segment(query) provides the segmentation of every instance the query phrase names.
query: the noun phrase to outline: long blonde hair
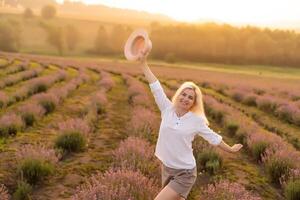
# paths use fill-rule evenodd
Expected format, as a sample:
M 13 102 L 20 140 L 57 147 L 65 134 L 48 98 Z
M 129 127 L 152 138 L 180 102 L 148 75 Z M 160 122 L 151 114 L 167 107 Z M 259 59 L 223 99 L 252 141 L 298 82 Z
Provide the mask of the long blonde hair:
M 203 97 L 202 93 L 200 89 L 195 83 L 188 81 L 189 82 L 184 82 L 177 90 L 172 98 L 172 103 L 175 105 L 176 100 L 180 94 L 181 94 L 183 90 L 189 88 L 189 89 L 193 89 L 196 95 L 196 98 L 194 104 L 190 110 L 190 111 L 199 116 L 202 116 L 204 119 L 207 125 L 209 125 L 209 123 L 205 114 L 203 101 Z

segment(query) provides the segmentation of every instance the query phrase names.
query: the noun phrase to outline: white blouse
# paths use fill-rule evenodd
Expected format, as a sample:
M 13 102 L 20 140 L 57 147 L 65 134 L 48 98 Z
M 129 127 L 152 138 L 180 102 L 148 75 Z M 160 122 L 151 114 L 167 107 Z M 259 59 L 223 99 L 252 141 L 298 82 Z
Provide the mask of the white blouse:
M 158 140 L 156 145 L 155 154 L 158 158 L 165 166 L 176 169 L 191 169 L 195 167 L 196 163 L 195 159 L 193 155 L 192 142 L 194 139 L 195 135 L 200 135 L 211 144 L 216 146 L 222 141 L 222 137 L 209 128 L 206 124 L 204 118 L 195 114 L 191 112 L 188 112 L 184 115 L 179 118 L 175 112 L 175 109 L 172 102 L 167 98 L 159 81 L 149 84 L 152 93 L 159 108 L 161 112 L 161 116 L 162 120 L 160 126 Z

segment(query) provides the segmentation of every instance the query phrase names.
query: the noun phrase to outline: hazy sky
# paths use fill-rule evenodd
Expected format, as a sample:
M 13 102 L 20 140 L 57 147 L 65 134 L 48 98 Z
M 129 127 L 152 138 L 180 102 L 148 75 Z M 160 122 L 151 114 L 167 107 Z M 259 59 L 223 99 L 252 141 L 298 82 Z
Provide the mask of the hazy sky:
M 248 23 L 262 25 L 288 21 L 296 21 L 300 22 L 300 0 L 80 0 L 83 2 L 90 4 L 104 4 L 112 7 L 125 8 L 146 11 L 153 13 L 161 13 L 181 21 L 195 21 L 203 19 L 214 20 L 230 23 Z M 57 0 L 62 1 L 64 0 Z

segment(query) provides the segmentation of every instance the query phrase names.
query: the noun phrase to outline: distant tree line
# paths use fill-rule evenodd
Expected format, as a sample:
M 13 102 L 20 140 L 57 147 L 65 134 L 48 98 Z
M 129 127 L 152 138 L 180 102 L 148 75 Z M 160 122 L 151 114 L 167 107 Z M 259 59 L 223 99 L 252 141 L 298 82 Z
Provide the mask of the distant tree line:
M 293 31 L 262 29 L 250 26 L 239 28 L 233 27 L 229 25 L 218 25 L 213 23 L 198 25 L 189 25 L 183 24 L 175 26 L 162 26 L 153 22 L 151 29 L 151 38 L 153 45 L 153 50 L 150 54 L 155 58 L 168 60 L 172 62 L 178 60 L 206 62 L 214 62 L 238 64 L 259 64 L 282 65 L 296 66 L 300 67 L 300 34 Z
M 168 62 L 186 61 L 197 62 L 208 62 L 234 64 L 258 64 L 288 66 L 293 66 L 300 67 L 300 34 L 294 31 L 263 29 L 248 26 L 239 28 L 228 25 L 220 25 L 212 23 L 197 25 L 183 24 L 164 26 L 157 23 L 152 23 L 148 31 L 153 44 L 153 48 L 150 57 L 157 59 L 164 60 Z M 84 31 L 84 27 L 80 27 L 75 24 L 71 24 L 64 26 L 56 24 L 57 20 L 51 20 L 55 15 L 56 11 L 53 6 L 45 6 L 41 11 L 42 20 L 39 22 L 47 35 L 47 42 L 51 45 L 56 48 L 59 54 L 63 55 L 66 50 L 73 51 L 84 38 L 80 37 L 80 31 Z M 80 52 L 101 55 L 106 55 L 123 56 L 123 48 L 126 40 L 134 28 L 130 26 L 118 24 L 112 25 L 99 25 L 93 45 L 88 49 L 82 49 Z M 22 24 L 16 20 L 0 20 L 0 50 L 9 51 L 18 51 L 21 46 L 21 30 Z M 24 11 L 24 16 L 32 17 L 32 12 L 28 9 Z
M 300 34 L 293 31 L 283 30 L 278 30 L 262 29 L 250 26 L 239 28 L 228 25 L 218 25 L 213 23 L 209 23 L 200 25 L 191 25 L 183 24 L 168 26 L 163 26 L 158 23 L 152 23 L 150 30 L 150 37 L 153 44 L 153 48 L 150 57 L 157 59 L 164 60 L 168 62 L 185 61 L 206 62 L 210 62 L 234 64 L 258 64 L 295 66 L 300 67 Z M 102 25 L 99 29 L 95 44 L 94 52 L 102 54 L 122 54 L 124 44 L 132 29 L 122 25 L 118 25 L 109 33 Z
M 119 55 L 123 53 L 123 50 L 125 42 L 129 36 L 133 29 L 128 26 L 120 25 L 114 25 L 109 32 L 105 26 L 100 25 L 97 34 L 94 45 L 94 47 L 88 52 L 96 54 L 109 55 L 115 54 L 113 55 Z

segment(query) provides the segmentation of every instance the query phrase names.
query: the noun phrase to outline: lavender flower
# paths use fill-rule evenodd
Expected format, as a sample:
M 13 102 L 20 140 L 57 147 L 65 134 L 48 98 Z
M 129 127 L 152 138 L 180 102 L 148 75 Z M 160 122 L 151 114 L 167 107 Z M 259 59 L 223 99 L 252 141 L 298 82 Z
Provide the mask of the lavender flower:
M 215 200 L 260 200 L 261 198 L 256 195 L 251 193 L 244 188 L 241 184 L 235 183 L 231 183 L 227 180 L 223 180 L 215 184 L 209 184 L 208 186 L 203 192 L 200 199 Z
M 145 175 L 150 178 L 154 178 L 159 181 L 160 177 L 160 165 L 158 161 L 154 155 L 154 147 L 148 142 L 143 139 L 134 137 L 130 137 L 123 141 L 122 141 L 117 149 L 113 151 L 114 165 L 115 168 L 128 169 L 135 171 L 139 170 Z
M 43 161 L 48 162 L 54 165 L 59 161 L 60 157 L 60 155 L 57 155 L 54 149 L 50 149 L 46 147 L 43 145 L 34 145 L 28 144 L 23 146 L 17 150 L 16 155 L 18 162 L 22 163 L 23 161 L 27 159 L 31 159 Z
M 160 188 L 156 185 L 155 185 L 152 179 L 148 179 L 139 172 L 135 172 L 130 170 L 119 170 L 115 171 L 111 169 L 103 174 L 99 173 L 93 176 L 87 180 L 85 184 L 77 188 L 76 194 L 72 197 L 72 200 L 79 200 L 86 199 L 95 200 L 99 199 L 112 200 L 127 200 L 134 199 L 153 200 L 158 192 Z

